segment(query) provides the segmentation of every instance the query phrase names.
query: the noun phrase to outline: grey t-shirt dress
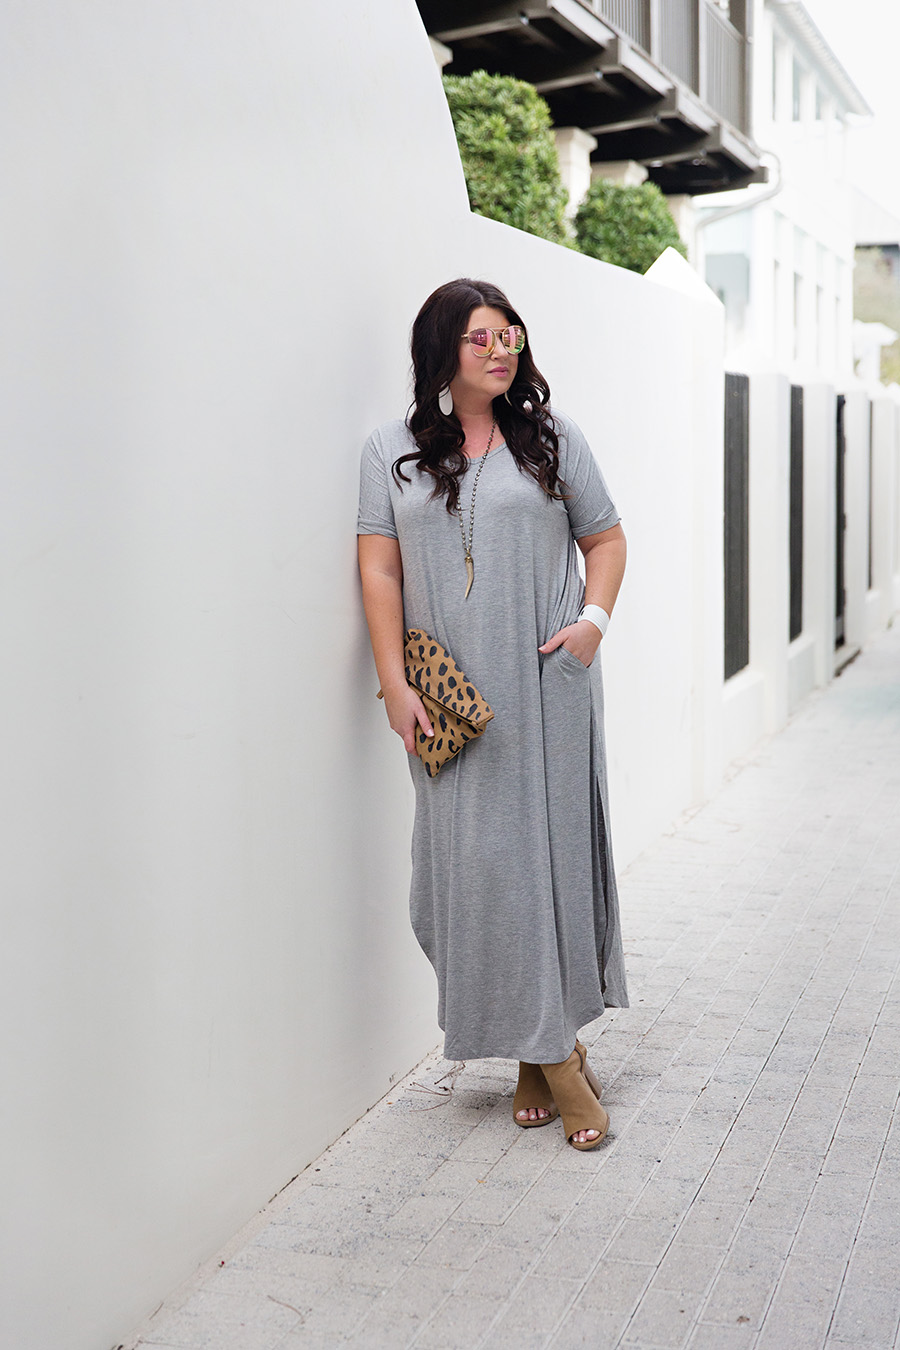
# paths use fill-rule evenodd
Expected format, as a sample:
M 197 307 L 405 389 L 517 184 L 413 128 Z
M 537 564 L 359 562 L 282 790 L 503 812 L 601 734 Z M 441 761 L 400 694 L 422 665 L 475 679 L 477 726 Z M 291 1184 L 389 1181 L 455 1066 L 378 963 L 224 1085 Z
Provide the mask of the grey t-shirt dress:
M 574 540 L 611 528 L 619 519 L 598 466 L 582 433 L 569 418 L 553 413 L 560 438 L 560 475 L 566 485 L 567 501 L 551 500 L 529 474 L 520 471 L 504 443 L 491 449 L 478 481 L 472 550 L 476 575 L 468 600 L 459 516 L 447 514 L 445 498 L 430 500 L 432 480 L 409 463 L 402 468 L 412 481 L 398 486 L 390 471 L 396 458 L 416 448 L 404 421 L 389 422 L 369 436 L 362 453 L 358 533 L 395 537 L 401 546 L 405 626 L 422 629 L 442 643 L 495 712 L 485 731 L 431 780 L 417 756 L 409 756 L 416 797 L 410 904 L 413 931 L 436 971 L 445 1057 L 454 1060 L 497 1057 L 544 1063 L 562 1062 L 573 1050 L 576 1031 L 611 1006 L 628 1006 L 608 814 L 600 650 L 588 668 L 563 646 L 546 656 L 537 651 L 558 629 L 575 621 L 585 600 Z M 462 479 L 460 501 L 466 526 L 478 459 L 472 461 Z

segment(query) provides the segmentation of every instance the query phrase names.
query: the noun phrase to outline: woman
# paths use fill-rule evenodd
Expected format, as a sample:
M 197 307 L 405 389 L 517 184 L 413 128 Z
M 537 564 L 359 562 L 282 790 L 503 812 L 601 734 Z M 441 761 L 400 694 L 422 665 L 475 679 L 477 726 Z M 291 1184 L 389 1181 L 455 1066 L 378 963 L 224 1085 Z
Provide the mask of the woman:
M 410 913 L 416 937 L 435 968 L 447 1059 L 516 1058 L 521 1064 L 512 1114 L 521 1127 L 545 1126 L 561 1112 L 568 1141 L 581 1150 L 599 1145 L 610 1123 L 576 1031 L 611 1006 L 628 1006 L 609 836 L 598 646 L 625 571 L 625 538 L 599 469 L 578 427 L 549 408 L 549 388 L 532 360 L 523 320 L 496 286 L 461 278 L 439 288 L 426 300 L 412 328 L 414 400 L 407 422 L 393 421 L 373 432 L 363 449 L 358 534 L 365 611 L 390 726 L 405 742 L 416 792 Z M 426 708 L 405 679 L 404 632 L 419 628 L 443 645 L 495 713 L 482 735 L 430 778 L 417 754 L 416 737 L 434 735 Z M 585 558 L 586 586 L 577 567 L 576 540 Z

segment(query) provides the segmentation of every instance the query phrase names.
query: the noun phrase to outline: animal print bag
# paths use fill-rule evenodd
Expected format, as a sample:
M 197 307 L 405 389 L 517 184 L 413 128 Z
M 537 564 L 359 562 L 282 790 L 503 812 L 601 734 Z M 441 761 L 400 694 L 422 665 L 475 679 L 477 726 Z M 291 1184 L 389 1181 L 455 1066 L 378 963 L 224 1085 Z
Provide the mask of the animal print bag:
M 423 700 L 435 734 L 429 738 L 418 725 L 415 733 L 420 757 L 429 777 L 435 777 L 443 766 L 458 754 L 467 742 L 482 735 L 488 722 L 495 716 L 492 709 L 441 645 L 421 629 L 407 630 L 405 637 L 405 670 L 407 682 Z M 377 697 L 382 699 L 383 693 L 379 689 Z

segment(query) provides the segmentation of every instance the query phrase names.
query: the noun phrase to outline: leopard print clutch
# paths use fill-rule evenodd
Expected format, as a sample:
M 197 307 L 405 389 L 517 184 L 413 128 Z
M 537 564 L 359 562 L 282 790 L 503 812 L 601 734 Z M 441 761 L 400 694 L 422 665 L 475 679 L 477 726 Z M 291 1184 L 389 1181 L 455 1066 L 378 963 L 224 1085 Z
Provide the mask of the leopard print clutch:
M 418 726 L 415 733 L 418 752 L 429 777 L 435 777 L 443 766 L 458 754 L 468 742 L 482 735 L 488 722 L 495 716 L 492 709 L 442 646 L 422 630 L 410 629 L 405 634 L 405 670 L 407 682 L 421 697 L 435 733 L 429 738 Z M 384 697 L 380 689 L 377 696 Z

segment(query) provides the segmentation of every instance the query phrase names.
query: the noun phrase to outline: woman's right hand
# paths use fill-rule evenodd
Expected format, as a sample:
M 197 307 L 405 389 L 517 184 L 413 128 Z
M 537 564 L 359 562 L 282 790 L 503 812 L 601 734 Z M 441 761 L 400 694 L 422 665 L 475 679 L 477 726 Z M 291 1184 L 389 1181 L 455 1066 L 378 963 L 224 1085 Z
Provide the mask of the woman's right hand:
M 408 753 L 418 753 L 416 741 L 416 733 L 418 726 L 430 737 L 434 733 L 424 705 L 421 699 L 408 684 L 404 684 L 384 693 L 384 700 L 390 726 L 401 738 Z

